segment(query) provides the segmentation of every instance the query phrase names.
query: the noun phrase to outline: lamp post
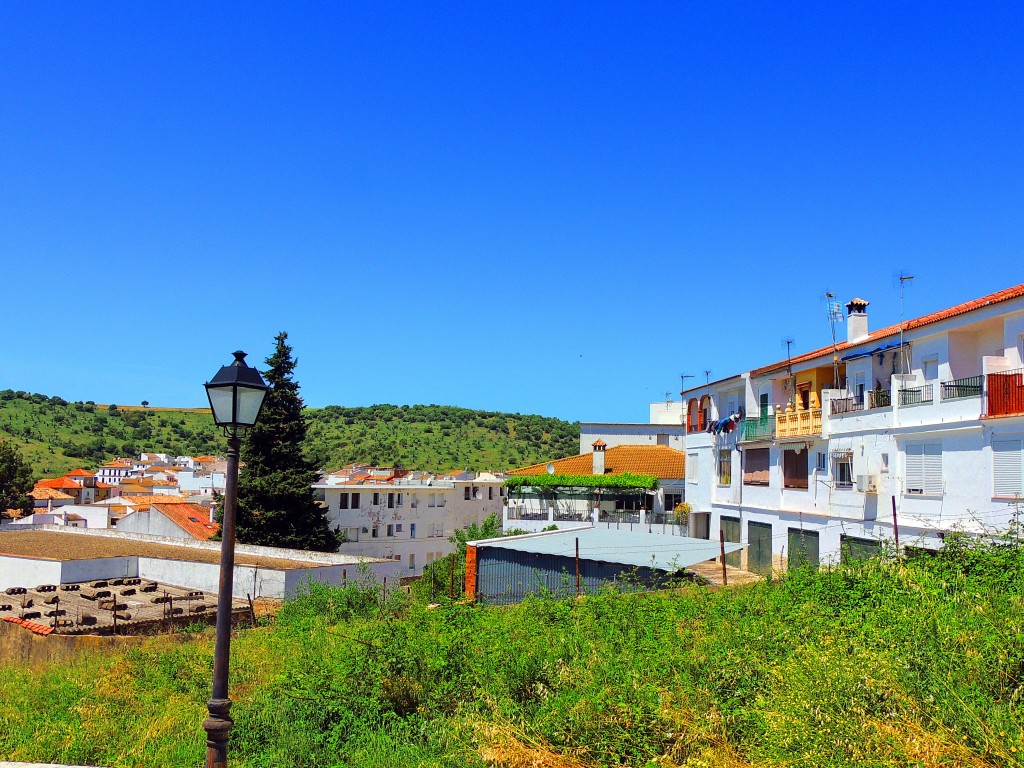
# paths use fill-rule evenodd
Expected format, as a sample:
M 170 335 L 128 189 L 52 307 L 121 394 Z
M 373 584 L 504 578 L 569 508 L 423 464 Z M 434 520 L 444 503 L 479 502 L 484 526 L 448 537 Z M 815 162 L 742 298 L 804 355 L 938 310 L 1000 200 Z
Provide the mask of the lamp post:
M 244 360 L 246 353 L 236 350 L 233 363 L 223 367 L 205 386 L 216 426 L 222 427 L 228 439 L 219 587 L 216 620 L 216 637 L 212 696 L 208 703 L 209 715 L 203 725 L 207 733 L 206 768 L 227 768 L 227 737 L 234 726 L 229 714 L 231 702 L 228 696 L 228 680 L 233 584 L 234 549 L 240 439 L 240 432 L 253 426 L 257 421 L 268 387 L 256 369 L 247 365 Z

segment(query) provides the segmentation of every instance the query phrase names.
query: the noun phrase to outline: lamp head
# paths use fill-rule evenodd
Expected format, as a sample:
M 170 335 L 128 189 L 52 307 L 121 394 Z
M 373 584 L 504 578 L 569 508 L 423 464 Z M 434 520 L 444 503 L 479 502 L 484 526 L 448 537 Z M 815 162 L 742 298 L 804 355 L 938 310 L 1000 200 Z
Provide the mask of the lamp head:
M 252 427 L 258 419 L 266 393 L 269 389 L 257 370 L 247 365 L 245 361 L 246 353 L 237 350 L 233 355 L 235 359 L 231 364 L 222 367 L 214 377 L 205 386 L 215 422 L 218 426 L 231 430 L 246 429 Z

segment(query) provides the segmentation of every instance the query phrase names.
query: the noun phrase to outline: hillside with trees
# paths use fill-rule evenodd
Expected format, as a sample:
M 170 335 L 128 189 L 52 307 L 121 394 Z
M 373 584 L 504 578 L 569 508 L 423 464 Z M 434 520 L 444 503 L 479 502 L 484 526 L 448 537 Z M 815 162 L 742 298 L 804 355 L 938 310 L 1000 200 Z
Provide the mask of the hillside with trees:
M 377 405 L 366 407 L 331 406 L 305 409 L 309 422 L 304 448 L 309 459 L 320 468 L 331 469 L 354 461 L 438 471 L 467 467 L 480 470 L 516 467 L 578 452 L 578 424 L 549 417 L 481 411 L 442 405 Z M 59 474 L 78 467 L 92 469 L 113 458 L 147 451 L 197 455 L 224 453 L 226 444 L 206 409 L 174 409 L 67 401 L 62 398 L 5 389 L 0 392 L 0 436 L 16 446 L 37 477 Z

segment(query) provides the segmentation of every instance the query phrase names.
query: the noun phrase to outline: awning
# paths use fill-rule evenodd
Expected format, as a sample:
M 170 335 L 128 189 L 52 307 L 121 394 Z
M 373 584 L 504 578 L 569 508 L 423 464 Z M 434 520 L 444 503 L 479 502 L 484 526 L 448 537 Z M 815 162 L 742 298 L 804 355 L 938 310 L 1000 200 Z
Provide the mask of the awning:
M 899 342 L 877 347 L 869 351 L 863 351 L 852 353 L 841 358 L 842 361 L 847 361 L 861 358 L 899 348 L 900 346 Z

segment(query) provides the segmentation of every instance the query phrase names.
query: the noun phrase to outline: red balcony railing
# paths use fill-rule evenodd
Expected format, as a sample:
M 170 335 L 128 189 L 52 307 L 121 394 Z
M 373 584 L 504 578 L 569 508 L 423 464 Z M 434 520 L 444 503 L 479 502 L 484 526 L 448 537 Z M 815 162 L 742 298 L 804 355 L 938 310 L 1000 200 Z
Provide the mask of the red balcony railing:
M 687 431 L 689 433 L 703 432 L 707 426 L 705 415 L 701 413 L 697 415 L 690 415 L 688 420 Z
M 992 417 L 1016 415 L 1024 414 L 1024 368 L 1010 371 L 986 374 L 987 403 L 986 416 Z

